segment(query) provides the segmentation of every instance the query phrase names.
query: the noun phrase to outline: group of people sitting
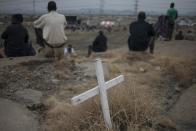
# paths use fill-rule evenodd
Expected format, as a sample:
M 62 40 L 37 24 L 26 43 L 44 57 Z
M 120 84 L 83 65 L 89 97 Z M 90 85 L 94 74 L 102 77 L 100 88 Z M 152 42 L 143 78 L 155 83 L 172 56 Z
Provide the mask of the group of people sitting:
M 65 28 L 67 24 L 66 19 L 64 15 L 60 14 L 56 11 L 57 9 L 56 3 L 53 1 L 48 2 L 48 13 L 41 16 L 38 20 L 34 21 L 35 33 L 37 38 L 37 42 L 41 47 L 38 52 L 45 57 L 49 57 L 53 56 L 55 59 L 60 60 L 63 58 L 65 50 L 65 46 L 67 42 L 67 38 L 65 34 Z M 4 45 L 4 52 L 7 57 L 13 57 L 28 56 L 35 55 L 36 53 L 30 41 L 29 42 L 29 37 L 27 29 L 22 25 L 23 19 L 22 14 L 17 14 L 12 16 L 12 22 L 1 35 L 1 38 L 5 40 Z M 138 20 L 130 24 L 129 33 L 130 31 L 130 36 L 128 40 L 128 46 L 130 51 L 146 51 L 149 47 L 152 54 L 154 49 L 154 44 L 156 33 L 153 26 L 145 21 L 146 17 L 145 11 L 138 14 Z M 107 49 L 107 38 L 104 34 L 103 31 L 99 31 L 99 35 L 95 39 L 92 45 L 88 46 L 88 56 L 90 56 L 92 52 L 105 52 Z M 177 11 L 173 10 L 174 5 L 172 2 L 171 8 L 168 12 L 168 17 L 172 19 L 173 21 L 177 18 Z M 69 45 L 66 52 L 70 53 L 74 51 L 71 45 Z M 171 24 L 171 29 L 173 29 L 174 24 L 175 23 Z M 170 31 L 170 36 L 172 32 Z

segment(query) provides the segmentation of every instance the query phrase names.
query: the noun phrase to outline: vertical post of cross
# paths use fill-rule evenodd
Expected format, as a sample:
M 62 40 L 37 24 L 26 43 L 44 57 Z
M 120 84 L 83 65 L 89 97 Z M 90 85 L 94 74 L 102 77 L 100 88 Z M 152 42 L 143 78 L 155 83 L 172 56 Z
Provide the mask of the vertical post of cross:
M 96 62 L 96 73 L 99 87 L 100 97 L 102 110 L 104 118 L 105 123 L 107 127 L 107 128 L 112 129 L 112 123 L 111 121 L 109 108 L 107 94 L 105 81 L 104 76 L 102 64 L 102 61 L 99 59 L 97 59 Z

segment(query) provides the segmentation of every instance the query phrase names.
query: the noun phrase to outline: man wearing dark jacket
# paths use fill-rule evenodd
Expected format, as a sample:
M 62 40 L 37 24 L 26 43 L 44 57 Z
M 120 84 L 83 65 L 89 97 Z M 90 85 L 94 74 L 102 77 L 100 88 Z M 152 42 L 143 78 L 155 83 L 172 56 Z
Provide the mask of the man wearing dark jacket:
M 105 35 L 104 35 L 102 31 L 99 31 L 99 34 L 95 39 L 93 43 L 94 44 L 89 46 L 88 55 L 89 57 L 91 55 L 91 51 L 98 52 L 105 52 L 107 49 L 107 39 Z
M 10 24 L 2 34 L 1 37 L 5 40 L 4 44 L 4 48 L 5 54 L 7 57 L 15 57 L 26 56 L 30 55 L 29 49 L 31 48 L 28 42 L 29 37 L 27 29 L 22 25 L 23 20 L 23 16 L 20 14 L 16 14 L 12 16 L 11 25 Z M 35 53 L 34 51 L 33 53 Z
M 150 45 L 151 38 L 153 37 L 155 33 L 154 32 L 153 26 L 146 22 L 145 20 L 146 16 L 144 12 L 140 12 L 138 16 L 138 20 L 132 23 L 131 22 L 130 29 L 130 36 L 128 42 L 129 50 L 132 51 L 146 51 Z M 153 48 L 152 46 L 151 48 Z M 153 52 L 152 50 L 151 52 Z

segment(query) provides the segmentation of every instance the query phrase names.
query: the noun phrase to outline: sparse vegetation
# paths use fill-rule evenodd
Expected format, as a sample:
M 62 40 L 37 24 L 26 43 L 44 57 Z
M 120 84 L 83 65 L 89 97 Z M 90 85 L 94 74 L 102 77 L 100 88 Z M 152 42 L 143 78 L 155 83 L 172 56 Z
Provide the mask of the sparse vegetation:
M 134 65 L 132 64 L 141 60 L 148 62 L 153 59 L 154 61 L 149 69 L 145 66 L 145 62 L 142 66 L 146 69 L 149 70 L 156 65 L 161 65 L 162 73 L 169 74 L 173 75 L 180 84 L 185 84 L 190 83 L 193 78 L 195 67 L 193 61 L 181 61 L 178 59 L 159 58 L 151 56 L 146 56 L 146 58 L 143 58 L 139 55 L 135 54 L 138 60 L 134 59 L 134 61 L 131 56 L 121 59 L 120 64 L 118 59 L 111 59 L 113 53 L 107 55 L 110 60 L 110 71 L 113 76 L 120 72 L 126 74 L 126 80 L 124 84 L 120 85 L 114 89 L 110 90 L 108 94 L 109 98 L 110 107 L 113 126 L 114 131 L 141 131 L 139 130 L 149 131 L 156 130 L 157 119 L 160 117 L 160 112 L 162 111 L 160 103 L 159 98 L 155 99 L 154 93 L 150 92 L 149 88 L 139 87 L 143 84 L 147 84 L 143 81 L 134 81 L 129 74 L 133 72 L 133 70 L 129 70 L 130 66 L 126 65 L 121 61 L 132 61 L 128 64 Z M 43 130 L 50 131 L 69 131 L 70 129 L 74 131 L 102 131 L 107 130 L 104 124 L 99 99 L 98 97 L 92 99 L 78 106 L 73 106 L 64 101 L 53 96 L 48 99 L 46 103 L 49 107 L 46 117 L 46 125 Z M 145 80 L 150 82 L 154 81 L 154 78 Z M 92 85 L 92 83 L 86 83 L 86 86 Z M 80 87 L 79 88 L 87 89 L 85 87 Z M 133 73 L 140 73 L 138 71 Z M 122 54 L 123 57 L 126 54 Z M 188 66 L 190 68 L 184 68 Z M 143 82 L 139 84 L 138 82 Z
M 189 87 L 194 80 L 196 76 L 195 71 L 196 73 L 196 64 L 194 59 L 189 60 L 185 60 L 172 58 L 172 59 L 167 58 L 164 62 L 165 70 L 166 73 L 173 75 L 177 82 L 178 82 L 179 86 L 184 87 Z
M 179 84 L 179 86 L 187 87 L 195 81 L 196 83 L 195 71 L 196 73 L 196 64 L 194 59 L 186 60 L 183 58 L 177 58 L 179 54 L 186 56 L 188 51 L 195 53 L 187 47 L 191 45 L 195 47 L 194 43 L 187 44 L 186 41 L 183 43 L 173 41 L 170 43 L 160 43 L 156 45 L 155 55 L 149 55 L 148 53 L 140 54 L 128 53 L 127 46 L 128 30 L 119 29 L 110 33 L 106 32 L 109 42 L 109 51 L 103 54 L 93 54 L 92 58 L 85 58 L 87 51 L 87 46 L 92 43 L 93 39 L 97 35 L 97 31 L 83 32 L 78 31 L 74 32 L 67 32 L 69 40 L 68 43 L 73 45 L 79 55 L 75 57 L 73 62 L 80 63 L 93 60 L 98 57 L 102 58 L 104 62 L 108 64 L 109 70 L 109 79 L 117 75 L 124 74 L 127 80 L 117 87 L 112 89 L 108 92 L 111 115 L 114 131 L 153 131 L 161 111 L 163 111 L 162 99 L 167 99 L 165 95 L 161 95 L 166 90 L 171 87 L 163 82 L 162 89 L 158 88 L 157 81 L 165 81 L 165 75 L 172 75 L 175 79 L 175 84 Z M 33 89 L 40 90 L 44 87 L 46 91 L 51 88 L 50 94 L 46 93 L 43 99 L 44 104 L 47 108 L 41 115 L 41 130 L 48 131 L 104 131 L 108 130 L 105 126 L 100 105 L 99 96 L 85 102 L 78 106 L 71 106 L 69 99 L 74 95 L 79 94 L 97 85 L 95 79 L 91 78 L 89 79 L 84 76 L 84 72 L 80 70 L 78 72 L 72 69 L 72 64 L 61 67 L 57 65 L 39 63 L 41 64 L 24 63 L 19 66 L 12 65 L 18 68 L 1 68 L 6 75 L 2 75 L 4 81 L 0 83 L 2 90 L 11 91 L 8 95 L 4 93 L 9 99 L 14 92 L 6 87 L 5 81 L 11 85 L 9 86 L 17 90 L 17 81 L 20 85 L 19 87 L 29 88 L 29 86 L 22 85 L 28 80 L 31 80 Z M 35 43 L 35 38 L 34 31 L 32 26 L 27 26 L 33 43 Z M 176 48 L 180 46 L 179 50 L 175 49 L 173 54 L 171 47 Z M 0 27 L 1 32 L 5 28 L 5 24 Z M 128 28 L 129 21 L 126 21 L 126 28 Z M 11 77 L 15 78 L 10 83 L 9 81 Z M 34 44 L 34 48 L 38 48 L 38 45 Z M 174 57 L 170 57 L 170 53 L 176 56 Z M 32 70 L 37 72 L 32 75 Z M 181 52 L 182 47 L 185 51 Z M 193 58 L 196 56 L 192 53 Z M 140 67 L 144 71 L 140 71 Z M 168 98 L 172 101 L 172 97 Z M 167 56 L 162 57 L 163 54 Z M 161 47 L 167 47 L 166 49 Z M 37 71 L 34 69 L 40 69 Z M 31 75 L 33 78 L 29 78 Z M 38 84 L 39 86 L 35 88 Z
M 159 105 L 155 102 L 157 101 L 151 97 L 146 91 L 139 88 L 136 88 L 132 82 L 128 82 L 128 77 L 125 83 L 126 83 L 115 89 L 110 91 L 109 96 L 109 100 L 111 113 L 111 117 L 113 121 L 114 128 L 115 130 L 126 131 L 126 129 L 132 131 L 132 130 L 136 131 L 140 129 L 144 129 L 149 130 L 152 128 L 153 122 L 158 113 Z M 88 131 L 86 130 L 93 131 L 103 131 L 108 129 L 104 127 L 104 123 L 98 98 L 96 98 L 80 105 L 75 107 L 72 106 L 63 101 L 60 102 L 58 99 L 53 96 L 47 100 L 47 104 L 50 107 L 47 113 L 47 125 L 45 129 L 48 131 L 68 131 L 72 130 L 81 131 L 81 130 Z

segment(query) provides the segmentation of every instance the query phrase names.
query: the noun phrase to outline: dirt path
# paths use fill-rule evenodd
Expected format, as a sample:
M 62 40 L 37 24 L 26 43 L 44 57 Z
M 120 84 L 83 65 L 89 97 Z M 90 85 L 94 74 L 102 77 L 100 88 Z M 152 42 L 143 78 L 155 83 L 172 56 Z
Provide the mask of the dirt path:
M 37 119 L 35 114 L 31 112 L 22 105 L 12 101 L 5 99 L 0 98 L 0 127 L 1 131 L 38 131 L 39 125 L 38 119 Z
M 177 102 L 174 106 L 168 113 L 169 117 L 171 117 L 178 125 L 179 126 L 184 130 L 182 131 L 195 131 L 196 129 L 196 102 L 195 104 L 196 97 L 196 85 L 193 86 L 187 90 L 182 94 Z

